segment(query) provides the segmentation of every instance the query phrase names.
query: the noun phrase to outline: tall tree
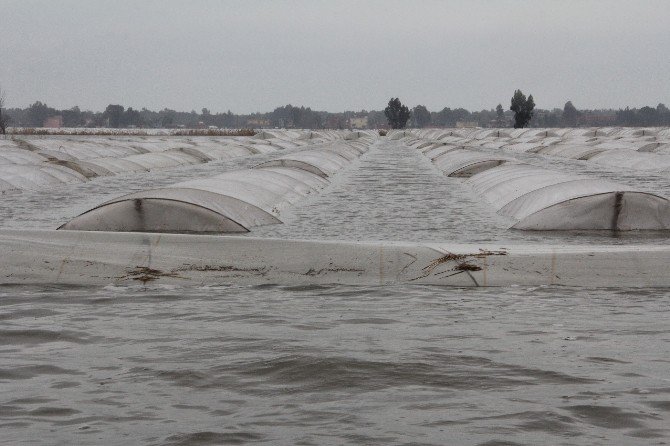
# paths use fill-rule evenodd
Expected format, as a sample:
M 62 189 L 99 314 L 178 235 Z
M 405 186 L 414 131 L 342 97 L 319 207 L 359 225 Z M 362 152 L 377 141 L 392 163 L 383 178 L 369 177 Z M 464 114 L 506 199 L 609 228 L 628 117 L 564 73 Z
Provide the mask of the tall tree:
M 659 121 L 659 125 L 663 125 L 666 126 L 670 125 L 670 111 L 663 103 L 659 103 L 656 108 L 658 115 Z
M 83 114 L 78 106 L 75 106 L 70 109 L 60 111 L 63 118 L 63 127 L 79 127 L 83 125 Z
M 5 135 L 6 133 L 6 120 L 4 116 L 3 115 L 3 110 L 5 99 L 5 95 L 4 91 L 0 86 L 0 134 Z
M 125 126 L 129 126 L 142 127 L 144 124 L 144 122 L 139 111 L 135 110 L 130 106 L 122 115 L 121 123 Z
M 567 101 L 564 106 L 562 118 L 564 126 L 569 127 L 576 127 L 577 123 L 580 113 L 572 103 L 571 101 Z
M 427 126 L 431 121 L 431 114 L 424 105 L 418 105 L 413 108 L 412 113 L 414 123 L 418 128 L 422 128 Z
M 532 95 L 529 95 L 527 99 L 521 90 L 516 90 L 511 100 L 510 110 L 514 112 L 514 128 L 524 128 L 530 121 L 533 115 L 533 110 L 535 106 L 534 100 Z
M 109 120 L 109 127 L 115 128 L 119 128 L 121 126 L 124 112 L 124 106 L 111 104 L 107 106 L 105 111 L 103 117 Z
M 656 108 L 648 107 L 650 106 L 645 106 L 640 109 L 638 113 L 640 117 L 640 121 L 641 125 L 646 126 L 653 126 L 658 125 L 658 112 Z
M 390 98 L 388 105 L 385 109 L 384 112 L 389 124 L 393 129 L 400 129 L 405 127 L 407 122 L 410 117 L 410 111 L 408 107 L 400 102 L 399 98 Z
M 496 126 L 500 128 L 508 126 L 507 125 L 507 121 L 504 115 L 504 111 L 502 105 L 498 104 L 496 108 Z

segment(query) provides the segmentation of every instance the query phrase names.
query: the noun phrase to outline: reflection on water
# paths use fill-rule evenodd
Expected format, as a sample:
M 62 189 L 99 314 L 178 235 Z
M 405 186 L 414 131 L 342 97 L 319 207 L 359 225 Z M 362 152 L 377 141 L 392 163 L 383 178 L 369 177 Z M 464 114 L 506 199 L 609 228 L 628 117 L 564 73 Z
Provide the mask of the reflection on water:
M 238 286 L 181 288 L 163 287 L 54 288 L 0 287 L 0 427 L 7 444 L 38 444 L 48 437 L 51 444 L 435 444 L 660 444 L 670 436 L 670 383 L 667 372 L 670 359 L 670 296 L 666 290 L 627 290 L 556 288 L 460 289 L 418 286 L 378 287 L 320 286 L 316 287 Z

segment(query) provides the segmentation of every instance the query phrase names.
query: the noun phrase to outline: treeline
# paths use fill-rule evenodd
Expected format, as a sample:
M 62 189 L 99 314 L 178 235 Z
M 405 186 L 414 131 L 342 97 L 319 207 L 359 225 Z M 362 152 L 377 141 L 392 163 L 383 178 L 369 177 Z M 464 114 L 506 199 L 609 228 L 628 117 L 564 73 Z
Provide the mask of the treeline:
M 76 106 L 69 109 L 59 110 L 38 101 L 26 108 L 10 108 L 3 112 L 9 126 L 22 127 L 42 127 L 47 125 L 69 127 L 148 128 L 280 128 L 335 129 L 358 128 L 388 128 L 388 123 L 383 111 L 349 111 L 337 113 L 313 110 L 309 107 L 288 105 L 275 108 L 271 113 L 235 114 L 230 111 L 223 113 L 212 113 L 204 107 L 200 112 L 185 112 L 168 109 L 154 111 L 143 108 L 139 110 L 110 103 L 103 112 L 85 111 Z M 563 109 L 557 108 L 551 110 L 535 109 L 529 124 L 532 127 L 619 126 L 670 126 L 670 110 L 663 104 L 651 107 L 599 110 L 579 110 L 568 100 Z M 453 109 L 446 107 L 439 111 L 430 111 L 422 104 L 412 108 L 408 126 L 417 128 L 426 127 L 512 127 L 513 113 L 499 104 L 496 108 L 472 112 L 462 108 Z

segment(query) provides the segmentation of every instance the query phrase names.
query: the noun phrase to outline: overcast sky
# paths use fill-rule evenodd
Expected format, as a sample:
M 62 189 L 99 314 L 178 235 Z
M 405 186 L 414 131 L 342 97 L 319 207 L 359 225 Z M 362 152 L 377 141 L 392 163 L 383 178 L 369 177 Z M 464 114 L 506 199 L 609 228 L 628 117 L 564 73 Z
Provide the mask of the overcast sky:
M 421 104 L 436 112 L 446 106 L 478 110 L 502 104 L 507 108 L 516 87 L 533 94 L 538 108 L 561 107 L 569 99 L 580 109 L 670 104 L 670 0 L 602 1 L 575 0 L 487 1 L 387 0 L 373 1 L 263 0 L 56 0 L 0 0 L 0 84 L 6 92 L 6 105 L 24 107 L 37 100 L 56 108 L 80 107 L 100 111 L 112 102 L 135 108 L 226 111 L 244 113 L 270 110 L 289 103 L 330 111 L 383 109 L 390 97 L 397 97 L 410 106 Z

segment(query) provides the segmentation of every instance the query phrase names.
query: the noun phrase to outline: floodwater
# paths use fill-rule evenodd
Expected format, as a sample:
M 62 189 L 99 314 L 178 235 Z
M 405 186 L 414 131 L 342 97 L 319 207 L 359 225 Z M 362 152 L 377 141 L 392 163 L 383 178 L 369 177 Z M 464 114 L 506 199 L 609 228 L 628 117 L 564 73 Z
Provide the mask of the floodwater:
M 209 445 L 234 444 L 301 445 L 646 445 L 670 443 L 670 293 L 664 289 L 594 289 L 557 287 L 466 289 L 419 286 L 370 287 L 336 286 L 301 287 L 263 286 L 149 287 L 0 287 L 0 444 Z M 280 216 L 286 224 L 259 228 L 252 236 L 337 239 L 478 242 L 507 240 L 519 243 L 668 243 L 663 234 L 632 234 L 617 239 L 605 234 L 530 234 L 506 230 L 508 223 L 457 179 L 444 177 L 424 156 L 398 142 L 379 143 L 338 176 L 330 186 Z M 53 228 L 102 201 L 135 190 L 247 166 L 282 155 L 278 153 L 144 175 L 101 178 L 81 185 L 3 196 L 0 206 L 0 228 Z M 602 175 L 622 178 L 618 181 L 643 183 L 668 196 L 667 178 L 625 176 L 609 170 Z M 561 160 L 537 158 L 555 168 L 599 172 L 596 167 Z
M 458 289 L 415 286 L 385 287 L 220 287 L 194 288 L 0 288 L 0 428 L 3 444 L 208 445 L 228 444 L 317 445 L 457 444 L 462 445 L 624 445 L 666 444 L 670 434 L 670 298 L 664 290 L 591 290 L 560 288 Z

